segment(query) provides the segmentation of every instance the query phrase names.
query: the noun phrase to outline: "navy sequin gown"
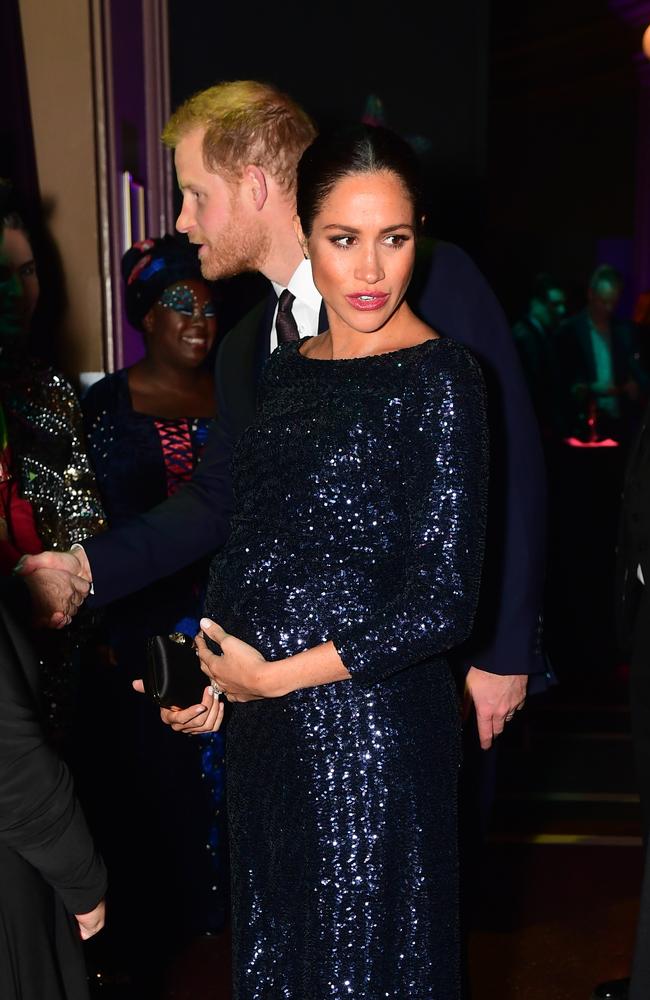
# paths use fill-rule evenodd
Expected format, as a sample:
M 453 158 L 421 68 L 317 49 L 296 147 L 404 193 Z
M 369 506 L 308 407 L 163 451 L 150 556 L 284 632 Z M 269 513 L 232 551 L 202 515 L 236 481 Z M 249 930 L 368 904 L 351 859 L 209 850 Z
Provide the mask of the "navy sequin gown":
M 487 458 L 483 384 L 477 365 L 465 347 L 443 338 L 383 355 L 328 361 L 305 358 L 294 343 L 279 348 L 269 359 L 263 378 L 258 416 L 237 445 L 233 467 L 236 507 L 228 543 L 212 562 L 205 611 L 228 631 L 253 645 L 272 661 L 332 639 L 353 679 L 297 691 L 285 697 L 233 705 L 225 734 L 233 908 L 235 1000 L 380 1000 L 449 1000 L 459 994 L 459 966 L 456 807 L 460 721 L 458 696 L 444 653 L 468 637 L 476 605 L 483 545 Z

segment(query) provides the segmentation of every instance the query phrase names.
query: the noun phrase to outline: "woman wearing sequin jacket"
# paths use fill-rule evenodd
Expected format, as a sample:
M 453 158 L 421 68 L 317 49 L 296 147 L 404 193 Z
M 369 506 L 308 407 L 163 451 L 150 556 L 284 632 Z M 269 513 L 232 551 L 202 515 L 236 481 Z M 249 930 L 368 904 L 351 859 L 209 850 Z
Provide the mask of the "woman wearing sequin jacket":
M 21 556 L 51 548 L 65 550 L 85 537 L 96 535 L 105 528 L 105 518 L 97 484 L 87 456 L 80 404 L 74 388 L 62 374 L 32 353 L 32 318 L 40 297 L 39 280 L 31 242 L 20 215 L 14 208 L 12 190 L 4 183 L 0 187 L 1 252 L 3 264 L 12 278 L 14 295 L 5 301 L 4 314 L 0 318 L 0 493 L 0 572 L 7 576 Z M 71 750 L 72 734 L 75 722 L 82 657 L 93 632 L 95 615 L 83 615 L 67 630 L 38 634 L 35 639 L 42 667 L 42 687 L 53 737 L 64 754 Z

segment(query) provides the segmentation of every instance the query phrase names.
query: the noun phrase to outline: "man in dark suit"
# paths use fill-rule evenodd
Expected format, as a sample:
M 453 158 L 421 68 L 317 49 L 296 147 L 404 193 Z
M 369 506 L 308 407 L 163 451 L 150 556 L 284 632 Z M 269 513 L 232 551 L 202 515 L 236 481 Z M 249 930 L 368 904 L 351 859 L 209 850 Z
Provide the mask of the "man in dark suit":
M 557 369 L 554 335 L 559 324 L 566 317 L 566 295 L 559 281 L 548 273 L 539 273 L 534 277 L 526 312 L 513 326 L 513 334 L 520 356 L 544 443 L 554 442 L 559 427 Z
M 593 1000 L 645 1000 L 650 994 L 650 866 L 647 855 L 650 837 L 650 408 L 648 407 L 630 450 L 622 495 L 616 557 L 616 613 L 618 641 L 621 651 L 629 657 L 630 674 L 629 691 L 632 732 L 638 786 L 640 791 L 642 830 L 646 853 L 646 871 L 642 886 L 632 978 L 635 989 L 630 988 L 630 979 L 613 980 L 599 985 L 593 993 Z
M 48 745 L 41 721 L 38 662 L 25 625 L 43 618 L 41 604 L 63 599 L 57 575 L 43 582 L 38 572 L 26 580 L 4 580 L 0 592 L 0 891 L 0 995 L 6 1000 L 84 1000 L 89 996 L 85 961 L 81 943 L 103 927 L 107 871 L 97 853 L 75 796 L 68 768 Z M 78 581 L 79 596 L 88 589 L 84 581 Z
M 106 604 L 220 547 L 226 536 L 231 508 L 230 463 L 233 446 L 254 415 L 258 379 L 265 359 L 277 343 L 278 296 L 287 289 L 291 294 L 290 310 L 300 336 L 312 335 L 322 329 L 324 310 L 294 231 L 296 163 L 316 132 L 310 119 L 290 98 L 265 84 L 243 81 L 218 85 L 191 98 L 174 113 L 162 137 L 175 151 L 176 170 L 184 201 L 176 227 L 198 245 L 203 274 L 211 281 L 249 270 L 259 270 L 272 284 L 267 300 L 258 304 L 223 340 L 216 364 L 217 422 L 191 482 L 162 505 L 125 526 L 68 553 L 47 553 L 25 560 L 23 572 L 52 565 L 92 579 L 95 603 Z M 417 310 L 433 328 L 468 345 L 482 362 L 490 395 L 493 461 L 488 545 L 480 610 L 472 641 L 463 652 L 466 689 L 475 708 L 481 745 L 487 749 L 524 702 L 529 674 L 544 685 L 548 667 L 541 649 L 540 614 L 545 556 L 545 474 L 535 417 L 510 330 L 496 298 L 473 261 L 457 246 L 439 241 L 431 245 L 428 261 L 414 281 Z M 210 703 L 205 704 L 167 718 L 179 725 L 196 718 L 198 726 Z M 59 613 L 52 623 L 64 623 L 67 617 Z
M 558 329 L 557 342 L 565 410 L 565 433 L 583 437 L 595 429 L 599 438 L 611 437 L 626 446 L 637 428 L 641 413 L 643 393 L 648 390 L 648 375 L 641 366 L 633 328 L 630 324 L 616 318 L 615 313 L 622 291 L 622 275 L 610 265 L 604 264 L 596 268 L 590 277 L 585 308 L 562 323 Z M 588 420 L 595 420 L 595 425 L 588 425 Z

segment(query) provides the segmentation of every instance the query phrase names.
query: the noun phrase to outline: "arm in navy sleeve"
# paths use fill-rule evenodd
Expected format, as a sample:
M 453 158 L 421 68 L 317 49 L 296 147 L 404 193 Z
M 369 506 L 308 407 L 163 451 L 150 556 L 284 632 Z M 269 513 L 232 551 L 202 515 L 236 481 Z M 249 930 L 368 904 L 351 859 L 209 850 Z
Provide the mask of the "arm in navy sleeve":
M 392 602 L 378 613 L 372 621 L 351 626 L 331 638 L 354 682 L 373 683 L 404 667 L 449 651 L 469 636 L 476 607 L 483 551 L 488 451 L 483 380 L 476 362 L 464 351 L 463 363 L 436 384 L 435 401 L 423 385 L 414 388 L 402 420 L 401 435 L 406 448 L 404 499 L 408 512 L 411 531 L 408 549 L 405 555 L 404 579 Z

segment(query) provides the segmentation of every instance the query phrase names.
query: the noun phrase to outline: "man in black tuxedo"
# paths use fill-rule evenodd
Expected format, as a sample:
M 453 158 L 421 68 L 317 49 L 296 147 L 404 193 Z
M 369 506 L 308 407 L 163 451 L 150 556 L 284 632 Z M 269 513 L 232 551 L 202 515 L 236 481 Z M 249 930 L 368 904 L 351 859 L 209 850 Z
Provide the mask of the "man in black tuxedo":
M 566 295 L 560 283 L 552 274 L 539 273 L 534 277 L 526 312 L 513 326 L 513 333 L 538 419 L 543 442 L 547 444 L 554 442 L 559 428 L 559 387 L 557 383 L 557 362 L 554 338 L 558 325 L 566 316 Z
M 92 581 L 95 604 L 107 604 L 221 547 L 226 536 L 231 508 L 230 462 L 233 446 L 255 412 L 257 383 L 264 361 L 277 342 L 276 317 L 280 293 L 291 292 L 291 312 L 301 336 L 317 334 L 325 321 L 324 309 L 294 231 L 296 162 L 316 133 L 312 121 L 290 98 L 268 85 L 250 81 L 222 83 L 187 100 L 170 119 L 162 139 L 175 150 L 176 170 L 184 201 L 176 227 L 198 245 L 203 275 L 211 281 L 247 271 L 260 271 L 272 284 L 267 296 L 223 338 L 216 364 L 217 418 L 203 456 L 190 483 L 156 509 L 67 553 L 46 553 L 26 559 L 22 572 L 50 566 L 70 570 Z M 492 439 L 491 502 L 482 598 L 472 640 L 463 651 L 466 690 L 475 708 L 481 745 L 486 749 L 523 704 L 529 675 L 542 686 L 547 682 L 547 664 L 541 648 L 540 616 L 545 560 L 546 485 L 540 441 L 532 405 L 508 324 L 497 300 L 476 265 L 457 245 L 432 241 L 412 285 L 416 308 L 434 329 L 467 345 L 480 358 L 488 385 Z M 166 716 L 176 726 L 199 725 L 213 701 L 206 693 L 205 705 Z M 53 614 L 53 625 L 65 623 L 66 615 Z
M 96 850 L 75 796 L 68 768 L 48 744 L 41 722 L 39 664 L 28 635 L 28 625 L 42 618 L 40 604 L 53 599 L 69 610 L 57 574 L 42 582 L 38 571 L 32 578 L 4 580 L 0 592 L 0 900 L 0 995 L 6 1000 L 84 1000 L 89 996 L 85 961 L 81 943 L 103 927 L 106 870 Z M 87 584 L 79 579 L 76 584 L 79 597 L 87 591 Z
M 650 835 L 650 407 L 648 407 L 630 450 L 622 494 L 616 558 L 616 593 L 617 633 L 621 651 L 629 656 L 630 674 L 629 693 L 633 743 L 640 799 L 643 838 L 646 850 L 646 870 L 642 887 L 631 988 L 629 979 L 615 980 L 600 984 L 593 993 L 594 1000 L 645 1000 L 650 994 L 650 864 L 647 859 Z

